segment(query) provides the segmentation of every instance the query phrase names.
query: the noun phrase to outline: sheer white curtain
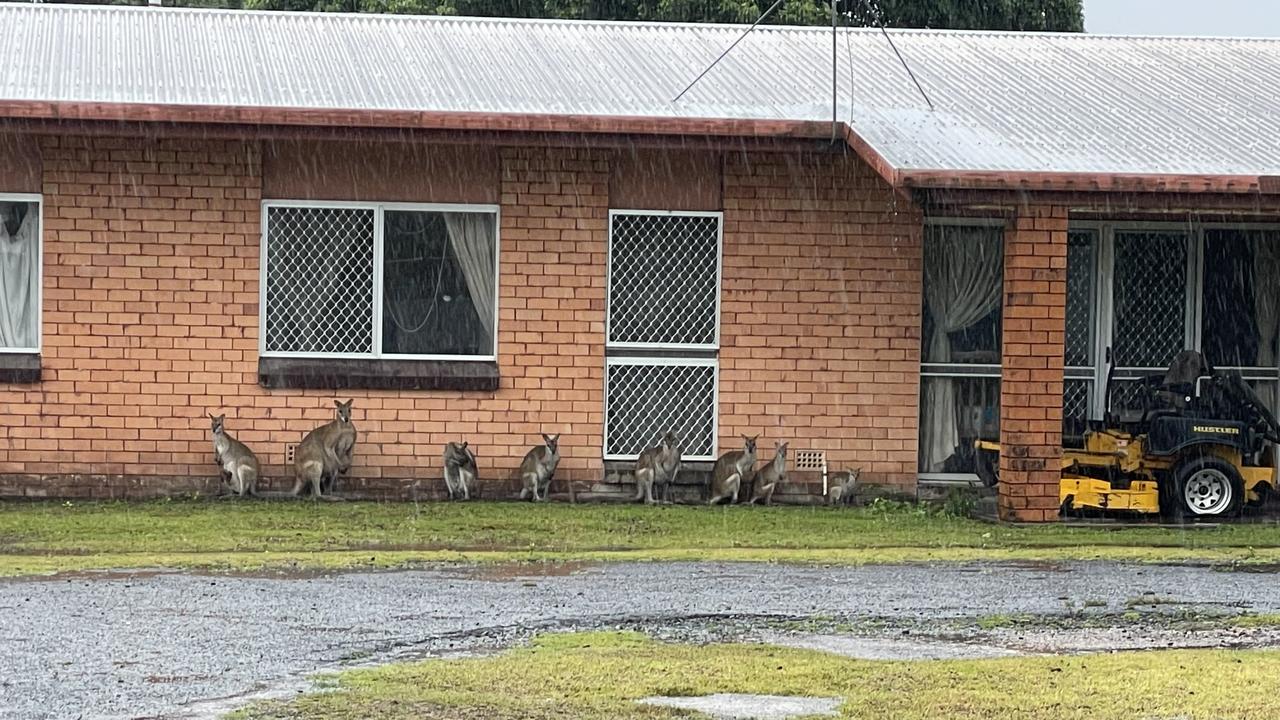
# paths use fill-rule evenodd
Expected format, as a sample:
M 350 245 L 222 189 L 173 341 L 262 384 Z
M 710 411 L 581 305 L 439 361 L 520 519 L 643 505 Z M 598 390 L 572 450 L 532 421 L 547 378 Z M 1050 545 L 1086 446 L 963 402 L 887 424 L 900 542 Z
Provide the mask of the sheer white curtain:
M 494 260 L 496 233 L 496 219 L 491 213 L 444 213 L 449 240 L 467 283 L 469 293 L 474 307 L 489 340 L 488 349 L 492 352 L 495 323 L 496 291 L 496 274 Z
M 39 318 L 37 304 L 39 249 L 38 212 L 33 204 L 17 203 L 0 203 L 0 348 L 35 348 Z M 8 229 L 21 207 L 27 210 L 15 233 L 11 235 Z
M 1275 343 L 1280 325 L 1280 238 L 1269 232 L 1256 237 L 1253 244 L 1255 256 L 1254 283 L 1255 316 L 1259 340 L 1257 351 L 1256 366 L 1269 368 L 1276 367 Z
M 946 363 L 951 361 L 951 345 L 949 334 L 965 329 L 982 319 L 999 305 L 1002 289 L 1001 229 L 993 228 L 988 231 L 943 232 L 926 250 L 924 272 L 925 302 L 935 325 L 923 360 L 927 363 Z M 921 434 L 922 466 L 926 472 L 938 472 L 959 443 L 956 379 L 943 377 L 928 378 L 924 388 Z

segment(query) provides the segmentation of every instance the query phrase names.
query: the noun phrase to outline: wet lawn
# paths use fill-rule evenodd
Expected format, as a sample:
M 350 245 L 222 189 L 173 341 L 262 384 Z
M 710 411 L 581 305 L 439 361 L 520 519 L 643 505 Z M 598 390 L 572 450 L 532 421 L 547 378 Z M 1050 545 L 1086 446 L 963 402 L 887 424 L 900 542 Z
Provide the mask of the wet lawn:
M 428 562 L 709 560 L 798 562 L 843 564 L 987 560 L 1042 561 L 1109 559 L 1149 562 L 1210 562 L 1240 569 L 1280 562 L 1280 525 L 1255 523 L 1207 528 L 1007 527 L 951 516 L 929 508 L 884 502 L 866 508 L 638 506 L 505 503 L 362 503 L 172 501 L 139 503 L 0 503 L 0 576 L 91 569 L 153 567 L 229 569 L 313 569 L 402 566 Z
M 862 661 L 818 652 L 749 644 L 695 645 L 661 644 L 636 633 L 583 633 L 540 636 L 532 645 L 489 657 L 418 662 L 351 671 L 324 680 L 328 690 L 286 702 L 266 702 L 235 714 L 242 720 L 341 720 L 376 717 L 388 720 L 652 718 L 689 716 L 677 711 L 638 706 L 635 701 L 644 697 L 744 693 L 842 698 L 841 717 L 896 720 L 1018 718 L 1025 720 L 1131 720 L 1135 718 L 1259 718 L 1280 716 L 1280 696 L 1262 691 L 1280 671 L 1280 653 L 1263 651 L 1192 650 L 1131 652 L 1063 657 L 1025 657 L 956 661 Z

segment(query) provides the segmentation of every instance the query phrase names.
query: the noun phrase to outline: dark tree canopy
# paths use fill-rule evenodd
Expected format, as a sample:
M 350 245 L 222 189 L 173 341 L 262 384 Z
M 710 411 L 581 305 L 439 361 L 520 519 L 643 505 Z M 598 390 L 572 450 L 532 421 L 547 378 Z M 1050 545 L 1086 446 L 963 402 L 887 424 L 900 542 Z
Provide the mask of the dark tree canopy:
M 752 23 L 772 4 L 774 0 L 161 0 L 167 5 L 309 11 L 330 11 L 481 16 L 726 23 Z M 1082 0 L 874 0 L 888 27 L 993 30 L 1083 32 Z M 769 23 L 810 25 L 830 23 L 830 6 L 823 0 L 785 0 L 769 19 Z M 870 0 L 836 0 L 844 21 L 857 26 L 876 25 L 876 13 Z M 113 4 L 145 4 L 145 0 L 104 0 Z

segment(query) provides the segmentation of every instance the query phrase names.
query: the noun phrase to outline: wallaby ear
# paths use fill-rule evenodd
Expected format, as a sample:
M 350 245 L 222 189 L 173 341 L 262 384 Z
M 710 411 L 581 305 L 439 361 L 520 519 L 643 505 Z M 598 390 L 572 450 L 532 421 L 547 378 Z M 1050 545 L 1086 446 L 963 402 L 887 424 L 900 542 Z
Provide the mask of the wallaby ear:
M 468 445 L 468 441 L 463 441 L 460 446 L 463 450 L 467 449 Z
M 336 407 L 342 407 L 343 403 L 336 399 L 334 400 L 335 406 Z

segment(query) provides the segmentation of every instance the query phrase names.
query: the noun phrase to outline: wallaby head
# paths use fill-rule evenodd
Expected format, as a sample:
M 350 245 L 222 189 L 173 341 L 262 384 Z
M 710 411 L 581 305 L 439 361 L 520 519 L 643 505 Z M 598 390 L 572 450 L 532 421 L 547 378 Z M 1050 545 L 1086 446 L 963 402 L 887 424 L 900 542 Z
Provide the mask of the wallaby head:
M 335 400 L 336 412 L 336 419 L 342 423 L 349 423 L 351 420 L 351 414 L 353 399 L 350 399 L 344 402 Z
M 679 442 L 677 437 L 672 431 L 667 431 L 663 436 L 662 441 L 662 445 L 669 450 L 673 450 L 677 448 Z
M 784 459 L 786 458 L 789 442 L 779 442 L 775 441 L 775 458 L 780 458 Z
M 749 455 L 755 455 L 757 448 L 757 441 L 759 436 L 749 437 L 745 435 L 741 435 L 744 441 L 744 452 Z
M 465 460 L 468 455 L 468 441 L 464 441 L 460 443 L 454 442 L 448 442 L 446 449 L 448 458 L 456 461 Z
M 551 454 L 558 454 L 558 440 L 560 436 L 558 433 L 553 435 L 542 434 L 546 447 Z
M 215 416 L 210 413 L 209 418 L 211 419 L 212 433 L 216 435 L 224 431 L 225 414 L 221 415 Z

